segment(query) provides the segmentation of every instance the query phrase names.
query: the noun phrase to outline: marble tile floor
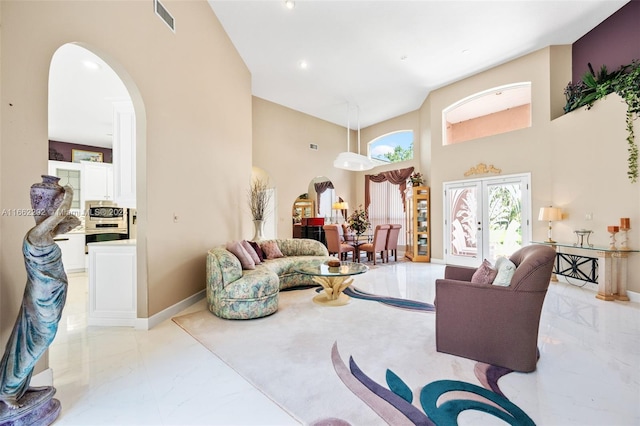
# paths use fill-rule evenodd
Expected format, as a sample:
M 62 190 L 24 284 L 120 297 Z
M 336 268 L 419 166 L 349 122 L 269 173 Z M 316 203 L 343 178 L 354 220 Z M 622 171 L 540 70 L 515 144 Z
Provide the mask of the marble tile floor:
M 87 327 L 87 277 L 85 273 L 69 274 L 70 290 L 57 336 L 50 348 L 49 359 L 62 411 L 55 425 L 292 425 L 300 423 L 169 320 L 146 332 L 125 327 Z M 518 404 L 540 425 L 640 425 L 640 303 L 604 302 L 596 299 L 593 291 L 562 283 L 552 284 L 545 300 L 540 328 L 540 358 L 537 371 L 530 374 L 513 373 L 501 379 L 500 384 L 507 395 L 517 395 Z M 432 302 L 435 294 L 434 281 L 443 275 L 443 264 L 392 263 L 371 268 L 368 273 L 356 278 L 355 285 L 366 292 Z M 182 313 L 205 309 L 205 301 L 201 299 Z M 503 424 L 498 420 L 486 417 L 486 424 Z

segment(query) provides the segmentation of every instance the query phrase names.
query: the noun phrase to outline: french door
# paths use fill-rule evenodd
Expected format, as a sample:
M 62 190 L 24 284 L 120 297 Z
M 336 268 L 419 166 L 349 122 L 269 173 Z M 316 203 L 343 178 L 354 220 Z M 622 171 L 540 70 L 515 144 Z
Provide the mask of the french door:
M 444 251 L 446 263 L 478 267 L 485 258 L 494 263 L 499 256 L 508 256 L 521 247 L 529 243 L 531 237 L 530 218 L 530 174 L 523 174 L 444 183 L 445 215 Z

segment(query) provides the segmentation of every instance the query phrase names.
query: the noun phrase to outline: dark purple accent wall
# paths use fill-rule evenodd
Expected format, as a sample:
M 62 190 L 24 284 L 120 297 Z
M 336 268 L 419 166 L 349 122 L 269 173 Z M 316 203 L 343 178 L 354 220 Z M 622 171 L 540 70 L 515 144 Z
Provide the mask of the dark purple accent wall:
M 88 151 L 103 152 L 103 162 L 108 163 L 112 163 L 112 149 L 71 143 L 55 141 L 49 140 L 49 160 L 56 160 L 72 162 L 72 149 L 76 149 L 81 150 Z M 63 158 L 56 158 L 56 154 L 61 157 Z
M 587 63 L 591 63 L 596 72 L 605 64 L 610 72 L 624 65 L 630 64 L 635 59 L 640 59 L 640 0 L 632 0 L 604 21 L 574 43 L 572 49 L 572 82 L 581 81 L 584 74 L 589 71 Z

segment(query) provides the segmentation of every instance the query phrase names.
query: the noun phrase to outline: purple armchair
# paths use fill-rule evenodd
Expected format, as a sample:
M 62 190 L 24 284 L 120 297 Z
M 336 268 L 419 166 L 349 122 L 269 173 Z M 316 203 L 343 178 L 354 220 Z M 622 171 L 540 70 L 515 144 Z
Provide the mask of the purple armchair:
M 535 370 L 538 357 L 537 347 L 539 322 L 543 303 L 550 281 L 556 253 L 552 247 L 541 245 L 531 245 L 519 249 L 509 259 L 517 266 L 510 285 L 506 287 L 489 284 L 478 284 L 469 282 L 476 269 L 449 265 L 445 268 L 445 278 L 436 280 L 436 351 L 447 353 L 522 372 L 530 372 Z

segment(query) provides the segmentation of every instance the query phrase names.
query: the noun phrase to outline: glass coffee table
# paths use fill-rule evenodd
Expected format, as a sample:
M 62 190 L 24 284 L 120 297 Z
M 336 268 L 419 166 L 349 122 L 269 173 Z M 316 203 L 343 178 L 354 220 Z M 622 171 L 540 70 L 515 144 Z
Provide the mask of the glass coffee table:
M 319 261 L 311 262 L 298 266 L 295 270 L 296 272 L 312 276 L 314 281 L 318 283 L 323 287 L 324 291 L 313 298 L 314 302 L 322 305 L 335 306 L 341 306 L 349 303 L 350 297 L 342 292 L 353 282 L 352 276 L 364 273 L 368 271 L 368 267 L 362 264 L 353 262 L 341 262 L 341 265 L 336 267 L 329 267 L 325 262 Z

